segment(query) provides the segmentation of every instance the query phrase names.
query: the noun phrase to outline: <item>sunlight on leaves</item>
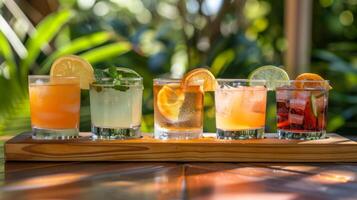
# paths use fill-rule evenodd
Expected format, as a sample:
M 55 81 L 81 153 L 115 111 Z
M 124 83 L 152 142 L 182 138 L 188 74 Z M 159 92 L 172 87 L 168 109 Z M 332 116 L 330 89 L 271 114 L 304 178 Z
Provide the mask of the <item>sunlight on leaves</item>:
M 52 62 L 57 58 L 64 55 L 75 54 L 82 51 L 95 47 L 109 41 L 109 40 L 113 38 L 113 34 L 109 32 L 100 32 L 92 34 L 84 36 L 83 36 L 74 40 L 68 44 L 62 47 L 48 57 L 41 66 L 42 66 L 41 70 L 39 72 L 40 74 L 44 74 L 49 72 Z
M 110 44 L 93 49 L 82 54 L 80 54 L 81 57 L 85 59 L 92 64 L 93 64 L 104 61 L 111 58 L 117 57 L 131 50 L 132 48 L 130 43 L 126 42 L 120 42 L 116 43 Z
M 211 72 L 216 76 L 217 76 L 223 71 L 224 71 L 227 66 L 234 60 L 235 54 L 233 50 L 232 49 L 228 49 L 230 50 L 227 50 L 218 55 L 214 60 L 211 67 Z

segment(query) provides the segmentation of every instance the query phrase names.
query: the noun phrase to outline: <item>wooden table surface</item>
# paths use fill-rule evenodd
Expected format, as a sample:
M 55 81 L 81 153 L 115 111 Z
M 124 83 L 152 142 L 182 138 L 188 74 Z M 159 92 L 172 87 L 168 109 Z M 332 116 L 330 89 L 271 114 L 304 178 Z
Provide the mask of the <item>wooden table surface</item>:
M 226 199 L 272 199 L 276 200 L 285 199 L 289 200 L 304 199 L 357 199 L 357 163 L 306 163 L 302 164 L 296 163 L 187 163 L 139 162 L 9 162 L 5 163 L 3 159 L 3 152 L 0 153 L 0 199 L 107 199 L 217 199 L 221 200 Z

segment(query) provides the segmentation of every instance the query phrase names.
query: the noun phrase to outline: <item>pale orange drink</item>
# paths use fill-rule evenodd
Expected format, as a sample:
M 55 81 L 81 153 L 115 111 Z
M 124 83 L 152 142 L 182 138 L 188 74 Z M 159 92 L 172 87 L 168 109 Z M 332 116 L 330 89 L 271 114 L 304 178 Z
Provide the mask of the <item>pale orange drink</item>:
M 217 137 L 221 139 L 239 139 L 262 138 L 264 133 L 266 110 L 266 106 L 267 90 L 265 86 L 265 81 L 253 80 L 225 79 L 217 79 L 218 85 L 215 92 L 216 116 Z
M 88 89 L 90 84 L 93 80 L 94 76 L 93 69 L 89 63 L 77 56 L 69 55 L 71 56 L 64 56 L 56 60 L 51 67 L 50 76 L 46 75 L 36 76 L 38 75 L 29 76 L 29 95 L 31 115 L 31 121 L 34 139 L 68 139 L 78 137 L 79 133 L 80 103 L 80 97 L 81 89 Z
M 79 123 L 80 99 L 80 86 L 79 77 L 73 77 L 29 76 L 29 92 L 31 115 L 31 121 L 35 139 L 48 139 L 72 137 L 78 135 Z

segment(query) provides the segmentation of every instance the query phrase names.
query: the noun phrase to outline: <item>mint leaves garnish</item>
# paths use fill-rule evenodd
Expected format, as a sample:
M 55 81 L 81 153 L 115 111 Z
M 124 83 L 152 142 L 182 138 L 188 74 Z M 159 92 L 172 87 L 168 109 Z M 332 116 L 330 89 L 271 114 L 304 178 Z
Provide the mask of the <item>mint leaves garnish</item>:
M 94 71 L 95 81 L 96 79 L 98 83 L 98 80 L 101 80 L 106 77 L 106 75 L 104 71 L 100 69 L 94 69 Z
M 127 86 L 125 86 L 121 83 L 123 82 L 119 80 L 121 79 L 114 79 L 114 89 L 119 90 L 124 92 L 130 88 Z M 119 74 L 118 76 L 120 76 Z
M 109 76 L 114 79 L 121 78 L 121 75 L 119 78 L 119 75 L 117 71 L 116 67 L 112 66 L 110 67 L 109 67 L 107 72 L 108 76 Z
M 129 87 L 125 85 L 123 78 L 141 78 L 141 76 L 133 70 L 125 68 L 111 66 L 111 67 L 108 68 L 103 70 L 101 69 L 95 69 L 94 74 L 96 79 L 96 83 L 101 84 L 113 84 L 113 88 L 117 90 L 125 92 L 129 89 Z M 97 92 L 99 92 L 103 89 L 100 89 L 96 88 L 101 86 L 98 86 L 95 88 Z

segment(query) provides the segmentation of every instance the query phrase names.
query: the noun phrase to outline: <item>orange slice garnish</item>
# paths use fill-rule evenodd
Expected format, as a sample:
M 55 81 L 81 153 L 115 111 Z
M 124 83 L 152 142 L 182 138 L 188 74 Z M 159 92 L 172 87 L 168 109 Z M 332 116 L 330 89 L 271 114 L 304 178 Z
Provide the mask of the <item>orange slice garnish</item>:
M 208 70 L 204 68 L 198 68 L 193 70 L 192 70 L 186 74 L 183 78 L 181 83 L 183 88 L 184 88 L 191 84 L 196 82 L 197 81 L 203 81 L 203 90 L 206 91 L 214 91 L 216 86 L 216 81 L 214 75 Z
M 324 81 L 324 80 L 320 75 L 312 73 L 302 73 L 304 74 L 300 74 L 295 80 L 297 80 L 302 81 L 302 82 L 296 82 L 295 81 L 295 86 L 298 88 L 315 87 L 322 86 L 320 87 L 325 87 L 329 89 L 333 89 L 332 88 L 328 83 L 322 81 Z M 307 81 L 317 81 L 315 82 L 309 82 Z M 303 82 L 303 81 L 306 81 L 308 82 L 304 82 Z
M 169 85 L 164 85 L 159 91 L 157 95 L 157 104 L 159 112 L 167 119 L 171 121 L 176 121 L 179 119 L 180 109 L 184 101 L 185 96 L 180 84 L 167 84 Z

